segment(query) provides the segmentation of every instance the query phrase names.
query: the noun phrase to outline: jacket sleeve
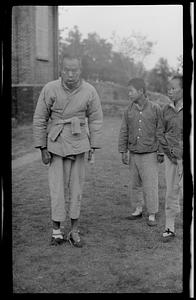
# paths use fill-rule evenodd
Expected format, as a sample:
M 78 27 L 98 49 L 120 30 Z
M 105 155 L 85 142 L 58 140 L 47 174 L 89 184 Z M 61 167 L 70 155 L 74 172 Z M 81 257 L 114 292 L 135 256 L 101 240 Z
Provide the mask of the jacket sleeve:
M 38 100 L 34 114 L 33 119 L 33 131 L 35 148 L 42 147 L 47 147 L 47 126 L 50 115 L 50 108 L 52 104 L 52 101 L 50 97 L 49 92 L 46 86 L 42 89 L 42 90 L 38 99 Z
M 89 138 L 91 148 L 101 148 L 102 124 L 103 126 L 103 114 L 100 99 L 95 89 L 93 89 L 91 93 L 90 99 L 88 103 L 87 108 L 86 116 L 88 120 Z
M 163 107 L 160 111 L 160 119 L 162 123 L 163 128 L 162 131 L 159 131 L 157 136 L 159 141 L 159 150 L 160 148 L 162 152 L 166 154 L 170 159 L 170 157 L 172 158 L 173 156 L 171 152 L 171 150 L 166 138 L 165 137 L 166 126 L 165 117 L 165 112 L 167 108 L 167 105 Z
M 164 124 L 163 120 L 161 107 L 158 105 L 156 105 L 157 122 L 156 131 L 156 138 L 158 142 L 158 147 L 157 152 L 163 154 L 164 154 L 163 148 L 162 146 L 166 144 L 167 144 L 167 143 L 164 136 Z
M 127 111 L 125 111 L 123 115 L 120 131 L 119 135 L 118 146 L 118 151 L 121 152 L 127 152 L 128 150 L 128 128 L 127 115 Z

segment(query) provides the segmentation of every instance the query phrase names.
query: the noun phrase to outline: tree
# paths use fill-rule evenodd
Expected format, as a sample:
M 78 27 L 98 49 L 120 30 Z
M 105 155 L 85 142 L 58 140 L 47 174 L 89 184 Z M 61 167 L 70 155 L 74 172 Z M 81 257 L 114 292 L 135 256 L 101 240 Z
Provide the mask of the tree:
M 91 73 L 91 74 L 94 78 L 99 79 L 106 80 L 110 61 L 111 61 L 111 53 L 112 45 L 105 40 L 106 39 L 101 39 L 99 35 L 96 33 L 89 33 L 87 38 L 83 40 L 84 57 L 86 62 L 86 66 L 84 63 L 84 75 L 85 77 L 85 72 L 87 73 Z
M 127 84 L 129 78 L 127 75 L 126 69 L 125 66 L 127 67 L 129 62 L 127 58 L 125 58 L 122 54 L 117 52 L 113 52 L 112 55 L 112 57 L 110 63 L 110 79 L 111 81 L 125 85 Z
M 178 61 L 176 73 L 182 74 L 183 72 L 183 55 L 180 55 L 177 59 Z
M 142 77 L 144 72 L 144 62 L 147 57 L 152 53 L 152 49 L 155 43 L 151 41 L 147 40 L 147 37 L 139 33 L 135 33 L 134 30 L 131 35 L 127 37 L 121 37 L 123 38 L 118 37 L 114 31 L 111 38 L 113 42 L 114 48 L 118 50 L 117 51 L 121 53 L 131 61 L 133 67 L 133 63 L 137 64 L 137 70 L 135 76 L 139 76 Z M 130 78 L 131 77 L 133 72 L 130 68 L 126 69 L 127 74 Z
M 61 63 L 61 59 L 64 53 L 70 52 L 82 56 L 82 76 L 87 80 L 91 79 L 96 80 L 110 81 L 126 85 L 129 79 L 133 77 L 140 76 L 144 76 L 145 70 L 142 60 L 136 61 L 125 53 L 113 50 L 113 45 L 109 42 L 101 37 L 95 32 L 88 34 L 87 38 L 83 39 L 82 35 L 77 26 L 74 26 L 68 33 L 66 38 L 63 38 L 64 30 L 68 30 L 66 28 L 60 31 L 59 32 L 59 60 Z M 150 50 L 145 49 L 141 50 L 141 53 L 143 50 L 143 59 L 147 54 Z M 139 46 L 143 47 L 142 44 L 141 42 Z
M 167 94 L 167 90 L 168 80 L 172 73 L 167 60 L 168 59 L 162 58 L 161 57 L 153 69 L 149 72 L 147 77 L 148 89 L 152 91 L 158 92 L 163 94 Z

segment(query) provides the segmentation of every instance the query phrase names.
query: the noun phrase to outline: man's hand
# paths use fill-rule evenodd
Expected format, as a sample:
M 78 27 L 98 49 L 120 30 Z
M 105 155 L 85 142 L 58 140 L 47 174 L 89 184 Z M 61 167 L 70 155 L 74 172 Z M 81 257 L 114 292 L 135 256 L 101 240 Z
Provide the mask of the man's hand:
M 158 163 L 163 163 L 164 161 L 164 154 L 157 153 L 157 159 Z
M 47 149 L 48 148 L 45 148 L 41 149 L 42 162 L 47 165 L 48 164 L 50 163 L 51 159 L 51 155 Z
M 177 165 L 177 158 L 175 154 L 174 156 L 174 151 L 171 147 L 170 151 L 170 155 L 169 160 L 170 158 L 171 162 Z
M 92 163 L 93 165 L 94 161 L 94 156 L 95 150 L 93 147 L 90 151 L 89 149 L 88 158 L 89 163 Z
M 171 162 L 177 165 L 177 158 L 175 157 L 171 157 L 170 155 L 169 160 L 170 158 Z
M 126 165 L 128 165 L 128 154 L 124 152 L 122 154 L 122 163 Z

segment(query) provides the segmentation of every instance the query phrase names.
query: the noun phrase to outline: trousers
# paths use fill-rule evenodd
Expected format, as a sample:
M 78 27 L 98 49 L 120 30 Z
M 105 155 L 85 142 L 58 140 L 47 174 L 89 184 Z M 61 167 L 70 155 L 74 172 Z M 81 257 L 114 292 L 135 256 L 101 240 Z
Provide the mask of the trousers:
M 166 186 L 166 190 L 165 211 L 165 219 L 166 217 L 165 225 L 165 229 L 169 228 L 170 230 L 174 232 L 175 218 L 178 213 L 180 213 L 180 201 L 183 197 L 183 169 L 182 160 L 178 160 L 176 164 L 172 163 L 169 158 L 165 155 L 165 170 Z
M 73 160 L 56 155 L 52 154 L 52 159 L 49 168 L 48 178 L 49 180 L 49 186 L 51 202 L 51 213 L 53 221 L 64 221 L 67 215 L 68 214 L 71 219 L 78 219 L 80 214 L 81 203 L 83 186 L 84 182 L 85 174 L 85 166 L 84 153 L 75 156 L 75 160 Z
M 130 175 L 130 194 L 132 207 L 136 208 L 137 207 L 142 207 L 145 202 L 147 211 L 150 215 L 158 212 L 159 205 L 158 196 L 158 167 L 157 156 L 156 152 L 152 152 L 154 153 L 140 154 L 130 153 L 129 165 Z

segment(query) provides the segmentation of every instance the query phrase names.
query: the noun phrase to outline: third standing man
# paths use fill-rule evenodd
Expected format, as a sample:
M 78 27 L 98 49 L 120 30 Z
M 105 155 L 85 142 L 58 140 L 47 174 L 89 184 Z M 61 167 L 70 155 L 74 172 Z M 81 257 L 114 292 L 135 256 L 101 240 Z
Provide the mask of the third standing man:
M 167 105 L 163 109 L 162 113 L 162 117 L 164 128 L 164 134 L 161 140 L 161 145 L 165 154 L 166 190 L 165 213 L 166 220 L 165 223 L 165 231 L 163 234 L 163 240 L 166 241 L 171 240 L 175 235 L 175 220 L 176 216 L 180 211 L 180 200 L 183 196 L 183 166 L 182 162 L 183 152 L 183 77 L 180 75 L 176 75 L 170 80 L 168 90 L 168 95 L 172 103 Z

